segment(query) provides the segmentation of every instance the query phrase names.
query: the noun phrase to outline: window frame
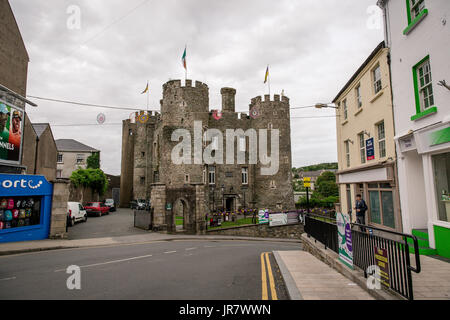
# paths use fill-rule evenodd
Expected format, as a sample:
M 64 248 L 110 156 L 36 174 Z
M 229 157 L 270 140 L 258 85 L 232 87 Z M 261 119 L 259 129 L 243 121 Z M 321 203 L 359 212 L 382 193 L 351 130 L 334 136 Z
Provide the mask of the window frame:
M 344 120 L 348 120 L 348 110 L 347 99 L 344 99 L 342 102 L 343 106 Z
M 62 153 L 58 153 L 57 156 L 57 163 L 61 164 L 64 163 L 63 156 L 64 158 L 64 154 Z
M 437 107 L 435 104 L 433 85 L 432 81 L 432 77 L 431 62 L 430 55 L 428 55 L 412 67 L 412 71 L 413 73 L 414 93 L 416 109 L 416 114 L 411 117 L 411 120 L 414 121 L 419 119 L 437 112 Z M 432 96 L 433 100 L 433 104 L 426 108 L 422 108 L 422 104 L 421 97 L 419 82 L 419 68 L 428 62 L 430 70 L 430 83 L 426 86 L 431 86 Z
M 362 132 L 358 134 L 359 145 L 360 149 L 361 164 L 365 164 L 366 162 L 366 148 L 365 141 L 364 132 Z
M 386 131 L 385 124 L 384 120 L 376 124 L 377 132 L 377 138 L 379 153 L 379 158 L 381 159 L 386 157 Z M 380 133 L 382 132 L 383 136 L 384 137 L 380 138 Z M 380 132 L 380 129 L 382 125 L 383 130 Z M 384 150 L 384 154 L 382 154 L 382 150 Z M 381 147 L 383 144 L 383 148 Z
M 77 154 L 76 157 L 76 164 L 84 164 L 86 159 L 85 160 L 85 155 L 83 154 Z
M 241 172 L 241 181 L 242 185 L 248 185 L 248 167 L 242 167 Z
M 346 164 L 347 168 L 350 167 L 351 162 L 350 161 L 350 142 L 351 141 L 347 140 L 345 141 L 344 142 L 344 148 L 346 160 Z
M 375 95 L 382 91 L 382 79 L 381 66 L 382 65 L 378 64 L 372 69 L 371 74 L 372 72 L 372 86 Z M 377 76 L 376 71 L 379 70 L 379 79 L 377 79 Z M 379 87 L 378 85 L 379 82 Z
M 361 84 L 358 84 L 355 89 L 355 91 L 357 106 L 358 110 L 362 108 L 362 103 L 361 88 Z
M 389 182 L 374 182 L 367 185 L 367 193 L 369 197 L 366 202 L 368 207 L 368 219 L 370 223 L 377 225 L 394 230 L 396 229 L 397 225 L 396 213 L 395 196 L 395 189 L 391 185 L 389 188 L 381 186 L 384 184 L 389 184 Z M 384 212 L 383 205 L 382 192 L 391 192 L 392 194 L 393 219 L 394 223 L 394 227 L 388 226 L 384 224 Z M 378 197 L 379 211 L 380 219 L 380 223 L 376 222 L 373 222 L 372 217 L 371 199 L 370 196 L 371 192 L 377 192 Z M 372 184 L 377 184 L 377 188 L 370 185 Z
M 215 166 L 212 166 L 208 167 L 208 184 L 211 185 L 215 185 L 216 183 L 216 168 Z

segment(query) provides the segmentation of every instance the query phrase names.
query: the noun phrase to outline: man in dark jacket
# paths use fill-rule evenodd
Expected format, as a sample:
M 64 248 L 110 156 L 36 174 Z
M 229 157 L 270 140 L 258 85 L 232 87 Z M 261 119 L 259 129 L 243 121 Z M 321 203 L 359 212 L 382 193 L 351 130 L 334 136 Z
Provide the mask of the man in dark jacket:
M 365 202 L 362 198 L 360 194 L 359 193 L 356 197 L 356 208 L 355 206 L 356 211 L 356 215 L 357 223 L 360 224 L 365 225 L 365 212 L 366 212 L 368 208 Z M 366 230 L 363 228 L 360 230 L 364 232 Z

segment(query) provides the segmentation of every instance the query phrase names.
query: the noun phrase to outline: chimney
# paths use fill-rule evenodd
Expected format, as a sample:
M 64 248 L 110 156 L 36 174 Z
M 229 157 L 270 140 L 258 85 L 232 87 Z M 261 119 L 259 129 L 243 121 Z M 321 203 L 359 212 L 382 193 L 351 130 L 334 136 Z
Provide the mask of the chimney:
M 235 112 L 235 100 L 236 90 L 232 88 L 223 88 L 221 89 L 222 99 L 222 112 Z

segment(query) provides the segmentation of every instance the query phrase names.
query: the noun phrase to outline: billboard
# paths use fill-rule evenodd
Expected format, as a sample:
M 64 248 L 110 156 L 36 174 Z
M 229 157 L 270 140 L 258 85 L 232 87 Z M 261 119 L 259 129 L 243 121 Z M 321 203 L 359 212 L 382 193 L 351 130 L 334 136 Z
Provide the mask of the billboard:
M 0 99 L 0 162 L 15 164 L 20 164 L 23 135 L 23 130 L 24 110 Z

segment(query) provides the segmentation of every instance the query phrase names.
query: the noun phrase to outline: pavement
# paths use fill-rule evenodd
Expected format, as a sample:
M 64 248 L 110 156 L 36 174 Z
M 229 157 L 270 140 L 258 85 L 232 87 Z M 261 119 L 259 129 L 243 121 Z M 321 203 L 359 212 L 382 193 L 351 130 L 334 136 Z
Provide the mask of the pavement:
M 298 250 L 299 243 L 260 241 L 187 240 L 178 241 L 160 241 L 149 243 L 117 244 L 109 246 L 91 247 L 25 253 L 0 257 L 0 300 L 31 299 L 62 299 L 66 300 L 78 299 L 101 300 L 105 299 L 172 300 L 186 299 L 201 300 L 285 300 L 289 298 L 279 269 L 271 252 L 280 250 L 284 251 Z M 80 276 L 78 289 L 76 276 Z
M 356 284 L 309 253 L 305 251 L 293 250 L 295 251 L 275 251 L 274 255 L 282 274 L 289 294 L 292 300 L 375 300 L 372 296 Z
M 414 300 L 450 300 L 450 260 L 448 259 L 437 258 L 426 256 L 420 256 L 421 270 L 420 274 L 412 273 L 413 281 Z M 412 257 L 412 261 L 414 261 Z

